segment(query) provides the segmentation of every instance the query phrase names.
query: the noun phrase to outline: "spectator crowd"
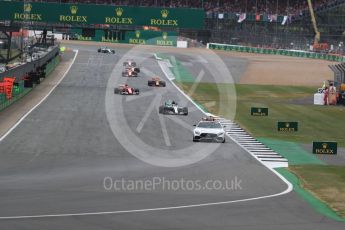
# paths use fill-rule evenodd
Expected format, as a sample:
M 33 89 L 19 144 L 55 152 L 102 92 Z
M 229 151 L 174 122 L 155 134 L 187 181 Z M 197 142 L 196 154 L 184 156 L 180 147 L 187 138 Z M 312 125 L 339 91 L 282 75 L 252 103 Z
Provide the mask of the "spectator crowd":
M 44 2 L 67 3 L 101 4 L 129 6 L 161 7 L 177 8 L 181 7 L 194 8 L 204 8 L 207 13 L 242 13 L 265 14 L 295 15 L 299 14 L 308 9 L 308 5 L 307 0 L 34 0 L 31 2 Z M 338 2 L 345 2 L 345 0 L 312 0 L 314 9 L 321 8 L 328 5 L 331 5 Z

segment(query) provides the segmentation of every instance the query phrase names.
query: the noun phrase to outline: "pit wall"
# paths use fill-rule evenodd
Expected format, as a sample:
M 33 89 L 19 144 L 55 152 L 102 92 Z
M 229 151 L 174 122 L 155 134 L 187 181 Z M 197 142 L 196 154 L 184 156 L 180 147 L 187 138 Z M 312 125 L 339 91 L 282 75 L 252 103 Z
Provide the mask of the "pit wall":
M 13 86 L 12 95 L 12 99 L 7 99 L 5 94 L 0 93 L 0 112 L 30 92 L 33 89 L 24 87 L 24 82 L 23 78 L 26 77 L 28 72 L 33 71 L 37 68 L 43 66 L 44 68 L 45 77 L 47 77 L 56 67 L 61 61 L 61 56 L 57 55 L 56 50 L 54 50 L 42 60 L 38 60 L 34 63 L 27 63 L 26 65 L 18 67 L 4 73 L 3 74 L 10 77 L 16 77 L 15 85 Z M 46 59 L 44 59 L 48 57 L 52 59 L 46 60 Z M 2 77 L 0 75 L 0 81 L 2 81 Z M 54 54 L 56 56 L 50 56 Z
M 345 56 L 326 54 L 303 51 L 293 50 L 275 49 L 265 48 L 261 48 L 245 46 L 235 45 L 224 44 L 214 43 L 208 43 L 207 45 L 207 49 L 217 50 L 230 51 L 249 53 L 265 54 L 276 55 L 280 55 L 296 57 L 307 58 L 325 60 L 336 62 L 345 62 Z

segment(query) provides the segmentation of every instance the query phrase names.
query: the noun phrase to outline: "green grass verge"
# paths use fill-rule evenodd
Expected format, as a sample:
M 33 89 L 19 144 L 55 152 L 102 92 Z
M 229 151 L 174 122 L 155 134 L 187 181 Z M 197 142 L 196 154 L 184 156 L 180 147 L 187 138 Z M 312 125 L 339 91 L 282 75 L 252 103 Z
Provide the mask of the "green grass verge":
M 345 106 L 322 106 L 312 105 L 304 101 L 311 100 L 316 88 L 306 87 L 284 86 L 238 85 L 236 84 L 238 105 L 236 119 L 243 127 L 257 137 L 262 137 L 302 143 L 309 143 L 320 140 L 326 141 L 327 140 L 337 141 L 340 146 L 345 146 L 345 136 L 341 134 L 345 131 Z M 277 131 L 277 121 L 299 121 L 299 131 L 295 133 L 282 133 Z M 252 117 L 249 111 L 252 106 L 261 106 L 269 108 L 269 117 Z
M 323 202 L 322 203 L 312 200 L 311 205 L 316 206 L 316 210 L 320 211 L 330 217 L 337 220 L 345 221 L 345 220 L 335 216 L 328 210 L 329 208 L 324 204 L 325 203 L 339 215 L 343 218 L 345 218 L 345 166 L 338 166 L 316 165 L 304 165 L 302 166 L 292 166 L 288 169 L 293 173 L 300 179 L 300 183 L 295 189 L 298 193 L 302 193 L 301 196 L 306 196 L 306 193 L 309 193 L 316 197 Z M 308 196 L 304 198 L 311 199 L 315 199 L 315 198 Z M 302 187 L 305 191 L 300 191 Z

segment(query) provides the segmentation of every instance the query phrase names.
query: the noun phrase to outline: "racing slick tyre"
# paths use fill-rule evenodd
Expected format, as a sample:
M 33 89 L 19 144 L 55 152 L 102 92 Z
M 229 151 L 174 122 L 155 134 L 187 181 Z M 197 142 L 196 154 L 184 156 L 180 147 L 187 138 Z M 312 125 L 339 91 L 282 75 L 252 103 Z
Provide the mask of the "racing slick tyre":
M 139 91 L 140 93 L 139 89 L 134 89 L 135 94 L 138 95 L 139 95 Z
M 139 73 L 140 73 L 140 68 L 136 67 L 135 69 L 134 67 L 134 72 Z
M 120 93 L 120 89 L 116 88 L 114 90 L 114 94 L 119 94 Z
M 182 110 L 184 115 L 188 115 L 188 108 L 187 107 L 183 107 L 183 109 Z
M 148 86 L 152 86 L 153 82 L 152 84 L 152 81 L 148 81 Z
M 166 82 L 165 81 L 161 81 L 160 84 L 162 87 L 166 87 Z
M 164 106 L 159 106 L 159 112 L 160 114 L 164 114 Z

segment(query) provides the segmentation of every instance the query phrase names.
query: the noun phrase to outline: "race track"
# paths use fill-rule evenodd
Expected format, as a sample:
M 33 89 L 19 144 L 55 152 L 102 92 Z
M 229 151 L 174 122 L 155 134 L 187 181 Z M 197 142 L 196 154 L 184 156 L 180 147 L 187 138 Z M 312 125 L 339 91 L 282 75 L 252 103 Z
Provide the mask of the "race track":
M 73 65 L 64 79 L 47 99 L 15 128 L 0 144 L 0 229 L 123 229 L 127 230 L 150 229 L 285 229 L 342 229 L 345 225 L 330 220 L 317 213 L 304 201 L 293 192 L 281 196 L 261 198 L 281 193 L 287 189 L 287 185 L 277 176 L 228 138 L 225 144 L 191 142 L 193 125 L 204 115 L 190 102 L 166 79 L 157 61 L 153 58 L 154 48 L 142 51 L 138 50 L 128 54 L 128 48 L 118 47 L 116 55 L 97 54 L 95 46 L 79 46 L 77 56 Z M 228 181 L 238 181 L 240 186 L 235 189 L 166 189 L 161 188 L 149 190 L 123 190 L 108 189 L 104 187 L 105 178 L 142 181 L 163 180 L 185 180 L 205 182 L 209 180 Z M 157 107 L 168 99 L 178 100 L 179 104 L 188 106 L 190 112 L 188 116 L 166 116 L 158 114 Z M 138 78 L 121 78 L 122 62 L 125 57 L 131 57 L 138 62 L 142 70 Z M 125 96 L 112 94 L 114 86 L 125 83 L 140 89 L 140 96 Z M 147 81 L 154 73 L 167 81 L 167 88 L 152 88 L 147 86 Z M 243 69 L 246 64 L 230 65 L 230 72 L 235 73 L 234 81 L 242 69 L 231 70 L 239 65 Z M 191 62 L 188 58 L 181 56 L 184 62 Z M 209 78 L 210 82 L 217 81 Z

